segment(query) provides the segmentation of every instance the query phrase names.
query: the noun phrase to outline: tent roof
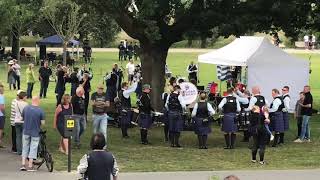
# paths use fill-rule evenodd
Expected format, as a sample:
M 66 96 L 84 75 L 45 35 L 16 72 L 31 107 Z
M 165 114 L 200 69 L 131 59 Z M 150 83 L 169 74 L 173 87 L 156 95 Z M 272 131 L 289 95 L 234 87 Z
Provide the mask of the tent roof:
M 219 65 L 240 66 L 246 66 L 248 61 L 255 53 L 263 43 L 268 43 L 266 38 L 262 37 L 243 36 L 241 37 L 234 40 L 234 41 L 227 45 L 217 50 L 204 54 L 203 54 L 198 57 L 198 61 L 202 63 L 216 64 Z
M 43 39 L 36 42 L 37 45 L 62 45 L 63 43 L 62 38 L 58 35 L 54 35 Z M 80 42 L 75 40 L 71 40 L 69 43 L 69 45 L 79 45 L 80 43 Z

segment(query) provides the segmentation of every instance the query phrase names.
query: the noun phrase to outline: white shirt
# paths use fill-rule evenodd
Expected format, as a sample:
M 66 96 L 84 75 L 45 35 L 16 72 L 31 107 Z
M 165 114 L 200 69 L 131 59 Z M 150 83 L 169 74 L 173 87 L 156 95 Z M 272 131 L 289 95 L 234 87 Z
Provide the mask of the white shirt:
M 233 93 L 233 96 L 237 98 L 236 99 L 240 102 L 238 103 L 245 104 L 249 104 L 249 99 L 243 96 L 242 95 L 243 95 L 240 91 L 241 94 L 240 96 L 235 93 Z
M 261 94 L 257 94 L 255 95 L 250 98 L 249 107 L 244 110 L 247 111 L 251 111 L 253 107 L 256 103 L 257 102 L 257 98 L 254 96 L 257 96 Z M 265 98 L 265 103 L 267 107 L 268 105 L 268 103 L 266 99 Z
M 285 108 L 284 111 L 287 112 L 290 110 L 290 97 L 287 96 L 287 97 L 283 99 Z M 283 97 L 289 94 L 287 93 L 288 94 L 284 94 Z
M 315 43 L 316 42 L 316 38 L 313 34 L 312 38 L 312 42 Z
M 180 103 L 180 105 L 181 105 L 183 110 L 187 109 L 186 108 L 186 104 L 184 102 L 183 98 L 181 94 L 179 94 L 178 99 Z M 165 106 L 167 110 L 169 110 L 169 106 L 168 108 L 170 96 L 172 94 L 169 94 L 166 101 Z
M 130 63 L 130 61 L 126 66 L 127 71 L 129 75 L 134 75 L 135 66 L 134 63 Z
M 123 90 L 123 97 L 127 98 L 128 99 L 133 92 L 135 92 L 136 89 L 138 85 L 138 82 L 134 82 L 127 90 Z
M 309 40 L 309 38 L 306 34 L 304 37 L 304 42 L 308 42 Z
M 194 70 L 190 71 L 189 68 L 189 66 L 192 64 L 188 65 L 187 69 L 185 70 L 189 73 L 196 72 L 198 72 L 198 66 L 195 64 L 191 65 L 194 66 L 196 67 L 196 70 Z
M 15 118 L 15 123 L 24 123 L 22 115 L 24 109 L 28 104 L 27 102 L 20 100 L 18 100 L 15 106 L 15 113 L 16 111 Z
M 222 110 L 224 105 L 227 103 L 227 100 L 225 96 L 220 103 L 218 107 L 218 108 Z M 237 108 L 237 112 L 240 112 L 241 110 L 240 104 L 238 100 L 236 99 Z M 228 95 L 227 98 L 229 96 L 230 97 L 231 96 L 232 98 L 232 95 Z
M 21 68 L 19 64 L 16 64 L 12 65 L 12 67 L 14 70 L 17 76 L 20 76 L 21 74 L 20 70 Z
M 215 114 L 215 112 L 210 103 L 207 103 L 207 109 L 210 115 L 211 116 Z M 191 117 L 195 117 L 197 113 L 198 105 L 198 103 L 196 103 L 194 107 L 191 115 L 193 116 Z
M 275 98 L 272 103 L 272 108 L 270 108 L 269 112 L 271 113 L 276 112 L 277 112 L 277 111 L 279 107 L 282 103 L 280 99 L 279 98 Z

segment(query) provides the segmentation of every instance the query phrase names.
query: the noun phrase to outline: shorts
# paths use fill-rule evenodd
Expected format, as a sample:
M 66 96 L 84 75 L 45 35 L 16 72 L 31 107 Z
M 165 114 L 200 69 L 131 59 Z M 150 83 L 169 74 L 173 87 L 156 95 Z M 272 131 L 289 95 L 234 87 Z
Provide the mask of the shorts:
M 25 158 L 33 159 L 37 159 L 37 155 L 38 147 L 40 141 L 40 137 L 32 137 L 28 135 L 23 134 L 22 141 L 23 146 L 22 149 L 22 157 Z
M 4 129 L 5 123 L 5 116 L 0 116 L 0 129 Z

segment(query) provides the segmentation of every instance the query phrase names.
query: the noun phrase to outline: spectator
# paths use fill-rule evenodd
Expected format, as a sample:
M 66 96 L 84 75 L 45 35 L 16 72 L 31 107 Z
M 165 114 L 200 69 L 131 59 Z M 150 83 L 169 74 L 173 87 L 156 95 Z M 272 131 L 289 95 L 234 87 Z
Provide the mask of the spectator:
M 13 69 L 15 72 L 14 76 L 17 86 L 18 90 L 20 90 L 20 80 L 21 74 L 20 70 L 21 68 L 19 64 L 16 62 L 18 62 L 15 58 L 13 61 L 13 66 L 12 64 Z
M 15 105 L 15 109 L 16 115 L 15 113 L 15 118 L 14 122 L 15 122 L 16 133 L 16 137 L 17 151 L 18 155 L 21 155 L 22 153 L 22 142 L 23 130 L 24 120 L 22 114 L 24 109 L 28 104 L 26 101 L 26 99 L 27 97 L 25 92 L 21 91 L 20 91 L 18 95 L 18 99 Z
M 3 132 L 5 124 L 5 101 L 4 92 L 4 88 L 3 84 L 0 83 L 0 148 L 4 148 L 2 140 L 3 140 Z
M 24 119 L 23 138 L 22 159 L 22 164 L 20 170 L 23 171 L 27 170 L 27 171 L 31 172 L 36 171 L 35 167 L 33 165 L 33 160 L 37 158 L 37 154 L 38 146 L 40 139 L 39 135 L 41 128 L 40 130 L 41 125 L 44 125 L 45 121 L 45 115 L 43 110 L 39 107 L 40 103 L 40 97 L 36 96 L 32 98 L 32 104 L 25 107 L 22 113 L 23 121 Z M 26 167 L 26 161 L 28 157 L 28 167 Z
M 103 149 L 106 145 L 104 136 L 102 133 L 98 133 L 94 135 L 93 134 L 90 145 L 92 150 L 92 152 L 83 156 L 77 169 L 80 174 L 85 174 L 85 176 L 87 176 L 89 180 L 109 180 L 111 179 L 111 175 L 113 176 L 113 180 L 117 180 L 117 178 L 119 170 L 116 160 L 112 153 L 103 150 Z
M 121 41 L 118 47 L 119 51 L 119 61 L 123 61 L 124 59 L 125 53 L 125 49 L 126 49 L 124 45 L 123 41 Z
M 12 86 L 15 91 L 16 89 L 16 84 L 15 75 L 16 77 L 15 73 L 16 73 L 14 69 L 13 70 L 13 65 L 14 63 L 11 59 L 8 63 L 8 74 L 7 81 L 9 85 L 9 89 L 12 90 Z
M 134 48 L 132 42 L 130 42 L 127 48 L 128 56 L 129 60 L 132 60 L 133 55 L 134 51 Z
M 39 79 L 41 83 L 40 94 L 40 98 L 44 97 L 45 99 L 47 94 L 47 89 L 49 85 L 49 79 L 52 74 L 52 71 L 50 67 L 48 67 L 48 61 L 45 61 L 43 66 L 39 69 Z
M 103 134 L 106 140 L 107 140 L 107 133 L 108 117 L 106 113 L 107 103 L 106 104 L 107 100 L 106 93 L 103 92 L 104 88 L 103 85 L 99 85 L 97 88 L 97 92 L 93 93 L 91 97 L 92 102 L 93 116 L 93 132 L 94 134 L 99 132 Z
M 298 120 L 297 121 L 297 131 L 298 129 L 297 140 L 300 137 L 301 133 L 302 121 L 303 119 L 301 113 L 301 108 L 302 110 L 301 104 L 303 104 L 304 100 L 305 97 L 304 92 L 300 92 L 300 99 L 296 102 L 294 115 L 294 119 Z
M 128 81 L 131 85 L 131 83 L 133 79 L 135 70 L 135 66 L 133 62 L 133 60 L 130 60 L 128 64 L 126 66 L 128 77 Z
M 90 76 L 88 73 L 84 73 L 83 78 L 84 79 L 80 82 L 84 90 L 85 106 L 85 114 L 87 118 L 88 112 L 88 108 L 90 96 L 91 86 L 90 79 L 91 81 Z
M 82 86 L 79 86 L 76 91 L 76 95 L 73 96 L 71 100 L 74 115 L 78 118 L 76 124 L 77 125 L 75 133 L 75 138 L 74 138 L 76 145 L 77 148 L 80 148 L 80 138 L 83 133 L 84 133 L 86 126 L 85 106 L 84 91 L 84 90 Z
M 134 60 L 137 61 L 140 53 L 140 48 L 137 42 L 136 41 L 134 47 L 133 45 L 134 53 Z
M 16 113 L 15 108 L 18 98 L 18 96 L 20 92 L 19 90 L 17 93 L 16 99 L 15 97 L 11 102 L 11 111 L 10 116 L 11 132 L 11 138 L 12 146 L 11 150 L 13 153 L 17 153 L 16 140 L 16 136 L 15 121 L 15 117 Z
M 71 90 L 71 94 L 70 95 L 72 96 L 76 94 L 76 90 L 79 85 L 79 79 L 78 74 L 79 68 L 75 67 L 74 70 L 70 75 Z
M 24 60 L 25 62 L 26 58 L 26 52 L 24 48 L 21 48 L 20 53 L 20 60 Z
M 304 87 L 304 91 L 305 97 L 303 103 L 300 103 L 301 107 L 301 114 L 303 119 L 302 121 L 302 125 L 300 138 L 299 138 L 293 142 L 296 142 L 300 143 L 303 142 L 311 142 L 310 138 L 310 134 L 309 121 L 312 115 L 313 99 L 313 98 L 310 92 L 311 89 L 310 86 L 306 86 Z
M 55 90 L 57 103 L 56 104 L 57 107 L 61 102 L 62 96 L 64 95 L 66 87 L 65 89 L 65 86 L 66 82 L 70 81 L 69 80 L 68 70 L 66 66 L 62 66 L 60 65 L 58 69 L 57 67 L 57 74 L 56 72 L 57 80 Z
M 67 155 L 68 153 L 68 138 L 64 136 L 65 128 L 64 130 L 65 122 L 65 116 L 70 115 L 72 115 L 73 111 L 72 105 L 71 103 L 71 99 L 70 95 L 66 94 L 64 95 L 63 95 L 61 100 L 61 104 L 58 105 L 55 112 L 54 123 L 54 129 L 57 129 L 62 137 L 59 144 L 59 151 Z
M 33 70 L 34 66 L 31 62 L 26 70 L 27 87 L 27 98 L 30 99 L 32 98 L 32 93 L 35 81 L 36 77 L 35 79 L 34 68 Z

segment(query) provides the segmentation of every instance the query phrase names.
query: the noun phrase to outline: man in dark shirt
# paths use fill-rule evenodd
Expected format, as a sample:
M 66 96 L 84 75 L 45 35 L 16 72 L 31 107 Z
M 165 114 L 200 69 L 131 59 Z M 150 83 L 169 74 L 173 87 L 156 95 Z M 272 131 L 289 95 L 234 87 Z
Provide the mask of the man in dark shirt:
M 113 180 L 117 180 L 117 177 L 119 170 L 116 159 L 115 158 L 111 152 L 103 150 L 106 144 L 105 141 L 104 135 L 101 133 L 97 133 L 92 136 L 90 144 L 92 150 L 89 154 L 85 154 L 80 161 L 80 163 L 77 169 L 78 169 L 79 174 L 83 175 L 90 180 L 111 180 L 111 175 L 113 176 Z
M 71 91 L 70 95 L 73 96 L 76 94 L 76 90 L 79 85 L 79 79 L 78 74 L 79 68 L 75 67 L 74 70 L 70 75 Z
M 124 59 L 126 49 L 124 45 L 123 41 L 121 41 L 118 47 L 119 51 L 119 61 L 125 60 Z
M 85 107 L 84 90 L 82 86 L 79 86 L 76 91 L 76 95 L 73 96 L 71 100 L 72 105 L 73 109 L 74 116 L 78 117 L 77 118 L 77 122 L 76 123 L 77 127 L 75 133 L 75 142 L 77 147 L 80 148 L 80 138 L 81 136 L 84 132 L 86 128 L 86 124 Z
M 40 98 L 44 97 L 45 99 L 47 94 L 47 89 L 49 85 L 49 79 L 52 74 L 52 70 L 48 66 L 48 61 L 45 61 L 44 64 L 44 66 L 40 67 L 39 72 L 39 79 L 41 84 L 40 93 Z
M 305 97 L 303 103 L 299 105 L 301 105 L 301 114 L 303 119 L 302 123 L 302 127 L 300 136 L 301 137 L 294 141 L 295 142 L 299 142 L 297 143 L 306 142 L 311 142 L 310 138 L 310 134 L 309 121 L 312 115 L 312 112 L 313 98 L 310 92 L 311 88 L 307 85 L 308 86 L 304 86 L 304 91 Z
M 99 132 L 103 134 L 106 140 L 107 140 L 107 131 L 108 117 L 106 113 L 107 104 L 107 100 L 106 93 L 102 92 L 104 91 L 104 89 L 103 85 L 98 85 L 97 90 L 97 92 L 93 93 L 91 97 L 93 114 L 93 132 L 94 134 Z

